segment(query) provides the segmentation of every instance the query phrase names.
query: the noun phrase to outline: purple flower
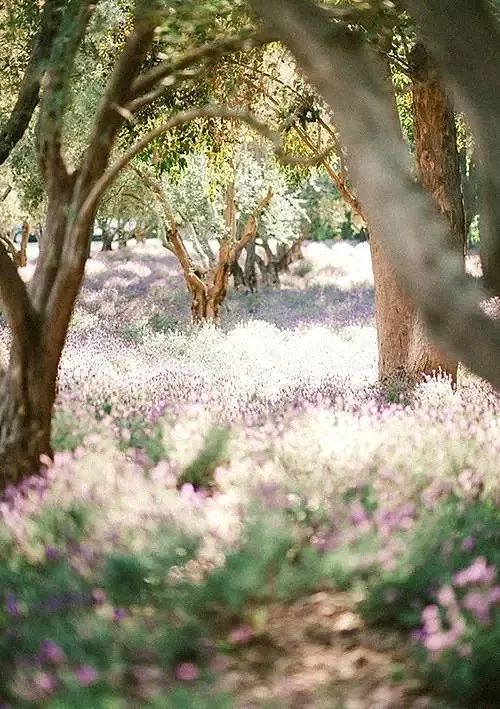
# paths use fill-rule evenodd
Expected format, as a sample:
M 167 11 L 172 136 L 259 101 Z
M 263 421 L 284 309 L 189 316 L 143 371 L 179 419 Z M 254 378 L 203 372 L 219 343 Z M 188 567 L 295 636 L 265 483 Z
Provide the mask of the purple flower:
M 76 671 L 76 677 L 81 686 L 87 687 L 92 685 L 96 683 L 98 679 L 98 674 L 96 670 L 92 667 L 88 665 L 81 665 Z
M 470 552 L 475 548 L 476 542 L 474 538 L 470 536 L 467 536 L 462 542 L 462 543 L 461 547 L 464 552 Z
M 176 666 L 175 671 L 175 676 L 177 680 L 185 682 L 190 682 L 198 679 L 199 675 L 199 668 L 193 663 L 184 662 Z
M 439 608 L 435 605 L 429 605 L 423 610 L 421 615 L 424 626 L 424 630 L 427 635 L 437 634 L 441 629 L 441 622 L 439 616 Z
M 113 612 L 113 617 L 116 622 L 119 622 L 123 620 L 126 616 L 126 610 L 122 608 L 115 608 Z
M 11 593 L 7 593 L 5 607 L 7 613 L 12 616 L 17 617 L 21 615 L 20 605 L 16 597 Z
M 54 547 L 50 546 L 49 546 L 45 548 L 46 558 L 49 560 L 56 560 L 60 557 L 60 553 L 59 550 Z
M 489 591 L 488 596 L 489 603 L 493 606 L 500 604 L 500 586 L 496 585 Z
M 93 601 L 97 604 L 101 604 L 105 602 L 106 600 L 106 594 L 104 590 L 100 588 L 96 588 L 92 590 L 92 597 Z
M 246 624 L 241 624 L 235 628 L 231 631 L 228 637 L 229 642 L 235 645 L 245 645 L 253 638 L 255 634 L 253 629 L 250 625 Z
M 351 504 L 351 520 L 356 526 L 360 525 L 364 525 L 369 522 L 369 518 L 365 509 L 363 505 L 360 502 Z
M 55 664 L 60 664 L 66 661 L 66 656 L 64 650 L 57 644 L 50 640 L 47 640 L 42 643 L 40 650 L 40 656 L 42 661 L 46 661 Z
M 56 678 L 49 674 L 44 672 L 40 672 L 35 675 L 34 680 L 36 686 L 46 694 L 53 694 L 57 687 L 57 682 Z
M 488 596 L 482 593 L 476 591 L 472 591 L 467 594 L 463 600 L 463 606 L 473 614 L 474 616 L 481 624 L 486 625 L 490 622 L 490 605 Z
M 492 583 L 496 576 L 496 566 L 487 566 L 485 558 L 481 556 L 476 558 L 470 566 L 456 573 L 453 578 L 454 584 L 459 587 L 463 587 L 468 585 Z

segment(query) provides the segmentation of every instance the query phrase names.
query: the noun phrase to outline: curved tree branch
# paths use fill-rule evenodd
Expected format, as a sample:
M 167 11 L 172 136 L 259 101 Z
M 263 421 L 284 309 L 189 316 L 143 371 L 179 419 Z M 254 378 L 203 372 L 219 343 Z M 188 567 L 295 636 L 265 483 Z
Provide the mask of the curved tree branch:
M 144 136 L 119 158 L 115 162 L 94 185 L 87 197 L 79 213 L 79 219 L 85 219 L 94 208 L 103 192 L 109 187 L 124 168 L 153 141 L 169 131 L 175 128 L 201 118 L 219 118 L 244 122 L 272 143 L 277 158 L 285 164 L 294 165 L 311 166 L 319 164 L 333 150 L 331 146 L 311 158 L 304 158 L 293 156 L 287 153 L 283 147 L 280 134 L 248 112 L 230 109 L 225 106 L 211 105 L 180 112 L 161 125 L 152 130 Z
M 132 113 L 155 100 L 166 88 L 170 88 L 176 81 L 176 77 L 185 70 L 201 62 L 206 66 L 213 64 L 226 54 L 235 52 L 248 50 L 270 42 L 272 38 L 268 33 L 261 33 L 245 37 L 240 36 L 223 38 L 197 48 L 185 54 L 177 62 L 164 62 L 154 67 L 137 78 L 132 85 L 131 92 L 131 100 L 125 108 Z
M 28 291 L 17 270 L 16 264 L 8 254 L 3 241 L 0 239 L 0 300 L 15 343 L 18 346 L 37 334 L 37 318 L 29 297 Z

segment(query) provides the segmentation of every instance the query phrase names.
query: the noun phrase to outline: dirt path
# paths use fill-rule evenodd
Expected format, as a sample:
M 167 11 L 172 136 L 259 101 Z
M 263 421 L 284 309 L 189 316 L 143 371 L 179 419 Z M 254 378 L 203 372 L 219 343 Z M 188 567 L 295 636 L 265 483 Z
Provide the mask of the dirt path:
M 235 705 L 239 709 L 251 709 L 260 707 L 286 709 L 424 709 L 434 706 L 416 676 L 405 639 L 397 633 L 380 632 L 366 627 L 361 617 L 352 610 L 357 599 L 350 593 L 330 593 L 322 592 L 287 606 L 276 604 L 269 608 L 265 624 L 265 633 L 256 637 L 228 661 L 229 665 L 222 674 L 217 689 L 228 693 L 237 698 Z

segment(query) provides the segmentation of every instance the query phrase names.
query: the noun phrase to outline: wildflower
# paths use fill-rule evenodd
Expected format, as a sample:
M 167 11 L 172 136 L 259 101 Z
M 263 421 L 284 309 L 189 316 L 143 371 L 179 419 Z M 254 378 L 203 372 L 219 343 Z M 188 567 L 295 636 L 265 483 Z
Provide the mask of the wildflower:
M 122 608 L 115 608 L 113 612 L 113 619 L 117 622 L 119 622 L 123 620 L 126 616 L 126 610 Z
M 228 641 L 234 645 L 244 645 L 248 643 L 254 636 L 254 630 L 250 625 L 246 624 L 242 624 L 231 631 L 228 637 Z
M 40 672 L 35 675 L 34 680 L 35 685 L 47 695 L 53 694 L 57 687 L 57 682 L 56 678 L 49 674 L 44 672 Z
M 82 665 L 77 669 L 75 674 L 77 679 L 81 686 L 86 687 L 90 686 L 96 683 L 98 679 L 98 674 L 96 670 L 92 667 L 88 665 Z
M 60 664 L 66 661 L 66 656 L 64 650 L 57 644 L 50 640 L 45 640 L 42 644 L 40 650 L 40 656 L 42 661 L 46 661 L 55 664 Z
M 187 682 L 195 681 L 199 676 L 199 670 L 197 666 L 193 663 L 186 662 L 180 664 L 176 666 L 175 671 L 175 675 L 176 679 L 180 681 Z
M 468 592 L 463 601 L 463 607 L 470 611 L 481 624 L 486 625 L 490 622 L 490 605 L 488 595 L 478 592 Z
M 472 564 L 467 568 L 456 573 L 453 578 L 454 584 L 459 587 L 463 587 L 468 585 L 492 583 L 496 576 L 496 566 L 488 566 L 484 557 L 481 556 L 476 558 Z
M 5 605 L 6 612 L 10 615 L 16 617 L 20 616 L 21 612 L 20 605 L 16 597 L 11 593 L 7 593 Z
M 474 548 L 476 544 L 475 540 L 473 537 L 469 536 L 462 541 L 462 543 L 461 547 L 464 552 L 471 552 Z

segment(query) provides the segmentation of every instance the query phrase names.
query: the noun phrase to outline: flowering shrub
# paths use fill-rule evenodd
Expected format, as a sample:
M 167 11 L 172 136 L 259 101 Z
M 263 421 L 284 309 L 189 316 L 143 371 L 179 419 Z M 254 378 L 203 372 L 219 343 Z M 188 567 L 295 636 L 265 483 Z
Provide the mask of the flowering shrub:
M 500 690 L 500 665 L 496 648 L 500 639 L 500 586 L 496 575 L 500 561 L 500 513 L 488 502 L 458 502 L 454 500 L 431 514 L 426 514 L 414 531 L 408 552 L 401 556 L 394 570 L 375 582 L 363 607 L 367 617 L 385 623 L 394 623 L 410 629 L 419 660 L 429 679 L 438 690 L 455 699 L 471 703 L 496 699 Z
M 0 501 L 0 702 L 15 707 L 119 706 L 124 697 L 143 707 L 234 707 L 234 697 L 217 695 L 213 686 L 227 659 L 265 635 L 269 604 L 286 602 L 319 589 L 364 589 L 363 613 L 368 621 L 403 628 L 412 641 L 423 671 L 437 689 L 472 704 L 498 696 L 498 611 L 500 406 L 497 394 L 464 372 L 457 393 L 444 381 L 428 379 L 400 399 L 376 385 L 376 347 L 366 246 L 307 244 L 304 251 L 311 268 L 306 275 L 286 274 L 282 289 L 253 297 L 232 293 L 224 329 L 175 327 L 189 307 L 175 264 L 154 242 L 141 249 L 93 257 L 60 369 L 60 391 L 54 425 L 55 462 L 43 477 L 30 478 Z M 6 349 L 9 334 L 0 327 L 0 350 Z

